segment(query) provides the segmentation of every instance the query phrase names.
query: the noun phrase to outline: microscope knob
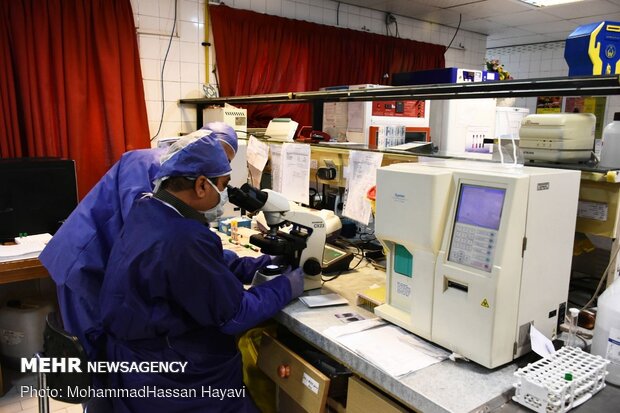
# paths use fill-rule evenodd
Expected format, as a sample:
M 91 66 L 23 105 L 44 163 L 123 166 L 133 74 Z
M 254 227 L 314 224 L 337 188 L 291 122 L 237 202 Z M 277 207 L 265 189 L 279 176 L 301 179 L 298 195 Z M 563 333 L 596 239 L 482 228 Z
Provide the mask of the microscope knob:
M 303 265 L 303 270 L 305 274 L 314 276 L 319 274 L 322 272 L 322 268 L 321 264 L 317 259 L 313 258 L 308 258 Z

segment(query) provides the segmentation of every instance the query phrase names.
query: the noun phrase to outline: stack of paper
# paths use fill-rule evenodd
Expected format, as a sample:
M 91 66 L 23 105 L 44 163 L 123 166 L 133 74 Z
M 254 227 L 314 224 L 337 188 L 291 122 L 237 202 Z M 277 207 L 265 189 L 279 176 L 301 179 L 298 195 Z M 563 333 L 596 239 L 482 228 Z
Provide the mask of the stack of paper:
M 0 262 L 5 262 L 38 257 L 39 253 L 44 249 L 47 243 L 52 237 L 50 234 L 41 234 L 37 235 L 22 237 L 15 238 L 16 245 L 0 245 Z
M 347 300 L 339 295 L 334 293 L 326 294 L 309 296 L 305 296 L 299 297 L 300 302 L 301 301 L 309 307 L 321 307 L 337 305 L 350 304 Z
M 392 325 L 388 325 L 378 319 L 371 319 L 351 323 L 344 326 L 330 327 L 323 333 L 363 357 L 378 368 L 395 377 L 401 377 L 408 374 L 446 359 L 449 353 L 430 344 Z

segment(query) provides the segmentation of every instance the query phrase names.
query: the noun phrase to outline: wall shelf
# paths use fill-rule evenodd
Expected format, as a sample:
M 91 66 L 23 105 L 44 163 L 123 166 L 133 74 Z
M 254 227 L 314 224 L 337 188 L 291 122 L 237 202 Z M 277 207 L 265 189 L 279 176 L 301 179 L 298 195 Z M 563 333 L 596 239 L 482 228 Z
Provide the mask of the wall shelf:
M 472 83 L 419 85 L 350 90 L 295 92 L 257 95 L 211 98 L 181 99 L 179 104 L 193 106 L 196 110 L 197 129 L 203 126 L 202 110 L 210 106 L 221 106 L 226 103 L 235 105 L 262 104 L 293 104 L 304 103 L 313 105 L 313 129 L 321 130 L 323 102 L 374 101 L 405 99 L 430 100 L 453 99 L 552 96 L 603 96 L 620 94 L 620 75 L 607 75 L 603 76 L 564 77 Z

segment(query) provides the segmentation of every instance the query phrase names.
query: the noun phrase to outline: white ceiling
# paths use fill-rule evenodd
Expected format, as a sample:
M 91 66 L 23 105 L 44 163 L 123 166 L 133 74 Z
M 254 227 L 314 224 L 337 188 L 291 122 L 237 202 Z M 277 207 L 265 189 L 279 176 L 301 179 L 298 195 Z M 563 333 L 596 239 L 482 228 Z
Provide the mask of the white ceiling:
M 397 17 L 404 16 L 457 28 L 460 14 L 462 16 L 461 29 L 488 35 L 487 48 L 564 40 L 576 27 L 589 23 L 605 20 L 612 21 L 620 21 L 620 0 L 584 0 L 574 3 L 540 8 L 528 5 L 517 0 L 345 0 L 344 3 L 392 13 Z

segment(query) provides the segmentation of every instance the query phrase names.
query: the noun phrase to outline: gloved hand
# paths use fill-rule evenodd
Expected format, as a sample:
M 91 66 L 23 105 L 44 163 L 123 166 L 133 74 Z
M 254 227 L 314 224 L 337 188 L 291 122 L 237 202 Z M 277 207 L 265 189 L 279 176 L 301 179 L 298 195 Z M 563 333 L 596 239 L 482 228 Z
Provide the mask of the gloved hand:
M 286 272 L 282 275 L 289 280 L 291 286 L 292 298 L 295 298 L 302 294 L 304 290 L 304 276 L 302 268 L 298 267 L 298 268 Z

